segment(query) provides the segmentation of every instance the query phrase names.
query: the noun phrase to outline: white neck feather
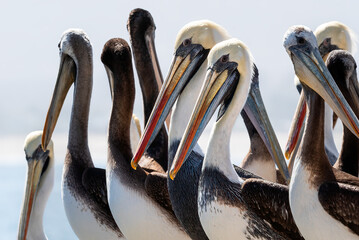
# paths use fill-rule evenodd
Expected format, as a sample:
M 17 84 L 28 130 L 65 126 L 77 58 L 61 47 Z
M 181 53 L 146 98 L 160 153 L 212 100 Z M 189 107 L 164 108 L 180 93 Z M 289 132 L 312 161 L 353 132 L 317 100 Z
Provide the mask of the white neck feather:
M 246 101 L 248 94 L 250 84 L 251 80 L 252 72 L 251 66 L 247 66 L 248 71 L 243 74 L 241 72 L 241 77 L 232 100 L 228 108 L 224 114 L 221 119 L 216 122 L 210 136 L 209 144 L 205 156 L 202 170 L 207 167 L 214 167 L 219 169 L 233 182 L 237 182 L 241 183 L 243 181 L 238 176 L 232 164 L 230 156 L 230 139 L 232 130 L 236 120 Z

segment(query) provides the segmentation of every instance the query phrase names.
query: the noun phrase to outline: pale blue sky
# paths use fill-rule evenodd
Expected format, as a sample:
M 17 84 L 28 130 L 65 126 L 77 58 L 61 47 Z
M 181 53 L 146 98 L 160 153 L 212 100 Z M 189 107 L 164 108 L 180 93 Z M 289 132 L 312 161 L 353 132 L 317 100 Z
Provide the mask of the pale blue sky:
M 85 29 L 93 44 L 94 62 L 94 80 L 89 129 L 93 132 L 106 134 L 110 105 L 110 94 L 106 75 L 100 57 L 104 42 L 113 37 L 121 37 L 128 40 L 126 25 L 129 12 L 134 8 L 141 7 L 151 12 L 157 26 L 156 43 L 162 73 L 166 76 L 171 61 L 176 33 L 182 26 L 192 20 L 207 19 L 214 21 L 226 28 L 231 35 L 240 39 L 248 45 L 256 61 L 260 75 L 260 85 L 267 110 L 275 129 L 282 132 L 288 130 L 298 96 L 293 84 L 293 66 L 282 45 L 283 35 L 290 25 L 305 24 L 314 30 L 318 25 L 327 21 L 338 20 L 350 26 L 355 32 L 359 32 L 359 24 L 357 16 L 358 6 L 357 1 L 332 1 L 263 1 L 219 1 L 180 1 L 65 1 L 4 1 L 0 10 L 1 33 L 0 48 L 0 135 L 24 135 L 33 130 L 42 128 L 56 79 L 59 62 L 57 45 L 63 31 L 73 27 Z M 72 90 L 71 89 L 58 123 L 56 133 L 67 132 L 72 101 Z M 142 106 L 139 89 L 137 90 L 135 113 L 142 118 Z

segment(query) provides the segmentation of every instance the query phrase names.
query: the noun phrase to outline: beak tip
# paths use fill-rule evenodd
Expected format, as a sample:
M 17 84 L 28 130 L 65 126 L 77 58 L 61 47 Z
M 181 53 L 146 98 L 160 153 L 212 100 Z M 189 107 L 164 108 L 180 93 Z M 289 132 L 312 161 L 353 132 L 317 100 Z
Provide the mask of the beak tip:
M 170 179 L 173 180 L 174 180 L 174 179 L 176 175 L 177 174 L 173 171 L 175 170 L 171 170 L 169 174 Z
M 136 161 L 132 160 L 131 161 L 131 166 L 135 171 L 137 168 L 138 164 L 134 162 Z
M 46 137 L 44 133 L 42 136 L 41 147 L 44 152 L 45 152 L 48 144 L 47 142 L 48 142 Z
M 288 159 L 290 158 L 290 151 L 287 149 L 285 152 L 285 158 Z

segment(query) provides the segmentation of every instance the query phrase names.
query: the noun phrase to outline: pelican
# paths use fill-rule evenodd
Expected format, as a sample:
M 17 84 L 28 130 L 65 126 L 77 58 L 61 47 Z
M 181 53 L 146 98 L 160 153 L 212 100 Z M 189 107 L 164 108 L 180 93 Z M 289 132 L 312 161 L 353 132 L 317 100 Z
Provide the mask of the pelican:
M 274 226 L 282 221 L 288 221 L 288 215 L 282 212 L 281 220 L 275 220 L 277 216 L 271 215 L 272 220 L 268 222 L 260 217 L 248 206 L 246 201 L 253 198 L 247 188 L 251 184 L 251 180 L 247 180 L 240 177 L 231 163 L 229 147 L 230 137 L 235 120 L 245 104 L 253 73 L 253 60 L 248 48 L 240 41 L 236 39 L 231 39 L 217 44 L 211 50 L 208 57 L 208 71 L 199 97 L 183 137 L 180 143 L 169 173 L 170 178 L 174 179 L 180 168 L 187 160 L 188 155 L 209 121 L 218 107 L 218 113 L 204 160 L 198 188 L 198 212 L 201 223 L 209 239 L 283 239 L 292 238 L 292 232 L 287 233 L 284 229 L 291 228 L 286 223 L 278 227 Z M 257 192 L 264 188 L 274 189 L 267 195 L 257 199 L 258 209 L 279 208 L 279 202 L 275 202 L 275 193 L 278 189 L 272 183 L 263 181 Z M 273 132 L 267 127 L 268 121 L 262 121 L 261 111 L 255 115 L 262 127 L 261 130 L 269 135 Z M 249 109 L 254 109 L 253 113 L 264 106 L 256 106 L 257 101 L 254 105 L 250 105 Z M 272 144 L 270 137 L 266 145 Z M 299 232 L 294 238 L 300 238 Z M 264 201 L 267 197 L 271 201 Z
M 358 100 L 359 89 L 356 70 L 357 66 L 355 60 L 349 52 L 342 50 L 335 50 L 330 53 L 327 59 L 326 64 L 328 69 L 339 88 L 348 101 L 354 112 L 359 117 L 359 110 L 358 101 L 352 101 L 354 100 Z M 359 140 L 343 123 L 343 139 L 341 151 L 337 161 L 334 166 L 335 168 L 348 173 L 354 176 L 358 176 L 358 164 L 359 156 L 358 152 L 359 148 Z
M 95 168 L 93 164 L 88 146 L 88 119 L 90 102 L 92 87 L 92 49 L 90 41 L 85 32 L 79 29 L 69 29 L 63 33 L 59 46 L 61 63 L 56 84 L 45 122 L 42 139 L 42 145 L 43 149 L 47 148 L 53 132 L 65 98 L 70 86 L 74 83 L 74 94 L 68 141 L 67 152 L 64 164 L 62 180 L 62 195 L 65 211 L 70 224 L 73 230 L 79 239 L 125 239 L 113 218 L 107 201 L 106 178 L 106 174 L 104 169 Z
M 131 55 L 131 51 L 126 41 L 122 39 L 111 39 L 105 45 L 102 53 L 101 58 L 109 75 L 113 105 L 110 118 L 108 133 L 108 159 L 106 173 L 107 177 L 108 195 L 109 204 L 115 220 L 121 230 L 128 239 L 190 239 L 176 218 L 171 208 L 165 181 L 158 181 L 157 175 L 146 172 L 140 165 L 136 171 L 131 168 L 130 162 L 132 158 L 132 153 L 130 148 L 129 129 L 135 94 Z M 136 226 L 142 226 L 141 230 Z
M 345 79 L 351 84 L 351 91 L 357 91 L 358 85 L 357 87 L 356 70 L 356 64 L 353 58 L 351 57 L 349 52 L 334 50 L 335 54 L 333 55 L 331 60 L 328 64 L 328 69 L 336 83 L 344 94 L 345 89 L 342 85 Z M 358 176 L 358 158 L 356 152 L 358 140 L 355 135 L 353 135 L 347 127 L 343 123 L 343 139 L 341 151 L 339 156 L 336 162 L 333 166 L 335 168 L 348 173 L 354 176 Z M 304 119 L 299 116 L 304 113 L 297 113 L 294 118 L 295 125 L 291 125 L 298 129 L 297 125 L 301 125 Z M 350 98 L 356 98 L 354 93 L 350 94 L 354 96 L 348 96 L 346 99 L 350 100 Z M 354 111 L 356 110 L 355 102 L 350 104 Z M 290 143 L 296 145 L 296 149 L 298 146 L 298 140 L 293 140 L 297 142 Z M 328 47 L 335 50 L 335 46 L 331 46 L 329 41 Z M 358 111 L 357 117 L 359 113 Z
M 359 137 L 359 123 L 357 118 L 350 107 L 327 69 L 319 52 L 316 39 L 312 31 L 304 26 L 294 26 L 289 28 L 284 37 L 284 46 L 293 63 L 295 72 L 302 84 L 308 111 L 303 137 L 298 154 L 295 160 L 289 190 L 289 202 L 294 219 L 300 231 L 305 239 L 359 239 L 358 223 L 359 205 L 359 179 L 348 174 L 337 170 L 330 165 L 329 160 L 325 152 L 324 141 L 324 103 L 324 99 L 353 134 Z
M 156 53 L 155 48 L 154 36 L 156 27 L 152 17 L 148 11 L 141 9 L 133 9 L 130 14 L 127 25 L 133 52 L 133 55 L 141 88 L 144 108 L 144 123 L 146 124 L 149 118 L 163 81 L 161 72 Z M 159 172 L 165 173 L 167 170 L 168 160 L 168 147 L 167 149 L 168 140 L 167 131 L 164 124 L 147 152 L 146 158 L 142 158 L 140 164 L 142 168 L 153 169 Z M 164 176 L 164 180 L 166 183 L 165 174 Z
M 54 162 L 53 143 L 50 141 L 47 148 L 44 152 L 41 147 L 41 143 L 42 131 L 34 131 L 27 135 L 24 146 L 25 153 L 28 166 L 27 177 L 23 206 L 21 212 L 18 236 L 18 240 L 33 239 L 40 240 L 47 239 L 43 229 L 43 215 L 47 201 L 54 184 Z
M 330 22 L 318 26 L 314 33 L 319 44 L 319 51 L 324 61 L 325 61 L 328 55 L 332 50 L 339 49 L 347 50 L 353 54 L 356 50 L 356 35 L 350 28 L 342 23 L 335 21 Z M 325 102 L 325 118 L 324 122 L 325 134 L 325 146 L 326 152 L 332 165 L 336 162 L 339 154 L 335 144 L 332 131 L 333 121 L 333 111 Z M 285 154 L 288 158 L 292 154 L 289 165 L 289 168 L 291 172 L 294 161 L 296 155 L 291 153 L 299 145 L 303 132 L 303 125 L 299 125 L 297 122 L 293 121 L 289 136 L 289 140 L 287 144 Z M 305 113 L 304 95 L 302 95 L 298 103 L 297 114 L 302 114 L 303 118 Z M 300 93 L 301 90 L 300 82 L 297 76 L 295 77 L 295 83 Z M 293 118 L 299 120 L 298 116 Z M 294 145 L 297 141 L 298 145 Z
M 225 30 L 220 26 L 209 21 L 198 21 L 190 23 L 182 28 L 177 37 L 175 55 L 167 80 L 162 88 L 143 135 L 142 135 L 138 149 L 131 163 L 135 168 L 140 157 L 149 144 L 167 115 L 169 110 L 177 99 L 172 113 L 171 122 L 169 133 L 169 166 L 171 166 L 174 156 L 185 129 L 201 87 L 205 75 L 207 62 L 206 58 L 210 48 L 216 43 L 229 38 Z M 184 164 L 183 169 L 174 181 L 167 180 L 172 206 L 176 216 L 189 234 L 192 239 L 203 239 L 207 238 L 200 223 L 197 212 L 197 205 L 198 183 L 203 161 L 203 154 L 199 146 L 196 144 L 192 151 L 188 161 Z M 236 167 L 236 171 L 243 177 L 255 177 L 254 175 L 240 168 Z M 262 100 L 258 96 L 258 84 L 254 84 L 256 92 L 254 101 Z M 281 148 L 276 147 L 278 142 L 272 139 L 273 143 L 271 147 L 274 152 Z M 276 158 L 280 157 L 280 154 L 275 153 Z M 286 168 L 286 166 L 279 165 L 280 168 Z
M 184 26 L 177 35 L 175 46 L 175 52 L 168 76 L 162 87 L 144 131 L 137 150 L 131 162 L 132 166 L 136 168 L 139 160 L 145 151 L 150 145 L 166 118 L 170 110 L 174 104 L 169 131 L 169 144 L 168 167 L 170 167 L 178 145 L 182 137 L 184 131 L 202 84 L 204 78 L 208 52 L 216 43 L 228 38 L 229 36 L 224 28 L 208 20 L 201 20 L 192 22 Z M 197 211 L 197 190 L 199 175 L 202 163 L 203 156 L 202 149 L 197 145 L 192 154 L 188 164 L 183 167 L 189 171 L 183 170 L 184 174 L 180 174 L 175 181 L 167 181 L 170 198 L 175 215 L 192 239 L 208 239 L 200 223 Z

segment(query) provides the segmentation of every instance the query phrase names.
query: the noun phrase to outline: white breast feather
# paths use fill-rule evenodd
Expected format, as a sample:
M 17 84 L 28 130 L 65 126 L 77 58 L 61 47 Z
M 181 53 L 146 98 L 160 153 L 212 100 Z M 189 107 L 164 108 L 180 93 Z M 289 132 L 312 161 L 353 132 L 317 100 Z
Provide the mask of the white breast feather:
M 65 210 L 68 220 L 73 230 L 79 239 L 95 240 L 102 239 L 118 239 L 116 233 L 111 230 L 104 225 L 100 225 L 93 215 L 88 207 L 82 202 L 75 198 L 69 190 L 63 181 L 62 190 L 62 197 Z M 124 237 L 120 239 L 125 239 Z
M 172 239 L 176 240 L 183 239 L 190 239 L 188 235 L 175 224 L 171 223 L 168 218 L 164 213 L 147 195 L 143 195 L 137 191 L 121 183 L 121 181 L 113 171 L 109 171 L 107 180 L 109 204 L 110 208 L 115 220 L 122 232 L 128 239 L 144 240 L 151 239 L 162 240 Z
M 289 193 L 290 206 L 295 221 L 301 233 L 306 240 L 314 240 L 345 239 L 359 239 L 357 235 L 351 233 L 349 229 L 341 223 L 329 215 L 323 208 L 318 198 L 318 191 L 309 184 L 309 173 L 302 165 L 300 161 L 296 160 L 293 171 L 292 179 L 290 184 Z

